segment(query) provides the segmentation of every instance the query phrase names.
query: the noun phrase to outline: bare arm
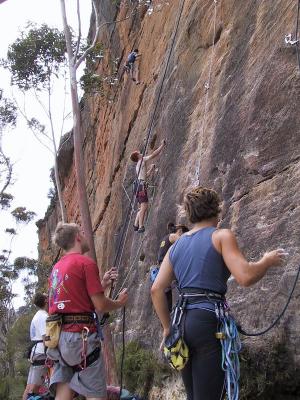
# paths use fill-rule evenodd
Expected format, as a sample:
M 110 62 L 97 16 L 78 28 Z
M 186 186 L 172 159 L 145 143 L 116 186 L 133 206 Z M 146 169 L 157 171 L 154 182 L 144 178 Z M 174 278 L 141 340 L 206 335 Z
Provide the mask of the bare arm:
M 164 147 L 166 143 L 165 140 L 163 140 L 160 146 L 154 151 L 153 152 L 153 153 L 147 156 L 143 157 L 144 162 L 145 161 L 148 161 L 158 156 L 162 151 L 162 150 Z
M 175 277 L 169 256 L 169 251 L 165 257 L 159 270 L 157 277 L 154 282 L 151 291 L 152 301 L 156 312 L 159 318 L 164 330 L 164 337 L 169 334 L 170 324 L 170 316 L 168 308 L 167 299 L 165 293 L 165 289 L 171 286 L 171 284 Z
M 155 170 L 155 164 L 151 164 L 150 168 L 147 170 L 147 175 L 146 173 L 147 177 Z
M 98 293 L 94 295 L 91 296 L 91 299 L 95 308 L 96 312 L 101 312 L 101 313 L 113 311 L 124 306 L 128 299 L 127 289 L 123 289 L 121 293 L 119 295 L 117 300 L 112 300 L 104 295 L 104 293 Z
M 258 262 L 248 262 L 240 250 L 235 236 L 231 230 L 223 229 L 216 232 L 213 238 L 214 245 L 221 252 L 226 265 L 240 286 L 249 287 L 260 280 L 271 266 L 277 266 L 281 264 L 286 254 L 283 249 L 278 249 L 264 254 L 264 255 Z

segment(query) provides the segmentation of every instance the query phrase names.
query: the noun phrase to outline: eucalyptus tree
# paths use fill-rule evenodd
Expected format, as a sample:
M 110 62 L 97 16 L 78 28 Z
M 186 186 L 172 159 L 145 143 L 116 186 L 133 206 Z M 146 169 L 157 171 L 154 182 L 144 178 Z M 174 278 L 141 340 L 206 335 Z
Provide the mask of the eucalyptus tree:
M 17 116 L 16 109 L 15 105 L 9 100 L 3 96 L 3 90 L 0 89 L 0 208 L 4 209 L 9 207 L 12 200 L 13 200 L 13 196 L 6 192 L 7 189 L 11 183 L 12 179 L 12 174 L 13 166 L 11 162 L 9 157 L 5 154 L 2 145 L 2 137 L 4 132 L 7 128 L 11 128 L 15 127 L 16 123 Z
M 85 175 L 85 166 L 83 150 L 83 138 L 81 122 L 80 107 L 79 102 L 77 73 L 79 68 L 89 54 L 94 50 L 97 40 L 100 28 L 98 15 L 95 0 L 92 1 L 94 11 L 96 19 L 96 27 L 94 37 L 90 44 L 82 52 L 82 34 L 80 8 L 79 0 L 77 0 L 78 34 L 77 39 L 74 43 L 72 32 L 67 20 L 67 16 L 65 0 L 60 0 L 66 47 L 68 59 L 70 86 L 73 120 L 74 152 L 75 168 L 77 181 L 78 201 L 82 220 L 83 228 L 89 244 L 90 252 L 91 257 L 96 261 L 96 254 L 93 236 L 93 232 L 87 194 Z
M 19 111 L 25 119 L 28 126 L 35 136 L 43 146 L 50 150 L 54 157 L 54 163 L 55 181 L 59 202 L 61 212 L 62 220 L 66 222 L 66 212 L 62 192 L 57 161 L 58 149 L 57 140 L 58 134 L 55 127 L 55 118 L 53 114 L 54 103 L 56 103 L 63 87 L 65 90 L 66 69 L 65 44 L 64 34 L 57 29 L 52 28 L 45 24 L 38 26 L 30 22 L 26 31 L 23 31 L 13 44 L 9 46 L 6 60 L 3 61 L 3 66 L 10 71 L 12 84 L 18 87 L 24 95 L 25 100 L 22 108 L 17 101 Z M 26 94 L 30 95 L 31 105 L 33 97 L 37 101 L 46 118 L 46 125 L 41 122 L 39 118 L 29 116 L 26 105 Z M 66 116 L 65 106 L 63 106 L 61 121 L 60 137 L 62 136 L 64 123 Z M 66 96 L 66 90 L 62 95 Z

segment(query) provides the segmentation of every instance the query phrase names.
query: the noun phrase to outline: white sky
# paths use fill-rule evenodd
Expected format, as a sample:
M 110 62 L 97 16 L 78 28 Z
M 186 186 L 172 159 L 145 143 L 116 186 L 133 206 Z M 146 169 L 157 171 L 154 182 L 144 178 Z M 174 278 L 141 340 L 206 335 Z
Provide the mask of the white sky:
M 15 196 L 12 208 L 23 206 L 37 213 L 36 220 L 43 218 L 49 202 L 47 195 L 51 185 L 49 176 L 50 169 L 53 165 L 53 155 L 39 144 L 27 128 L 20 115 L 17 128 L 4 134 L 3 147 L 6 154 L 10 157 L 14 164 L 14 185 L 7 191 Z M 0 57 L 5 58 L 9 44 L 13 43 L 18 36 L 20 31 L 26 26 L 27 21 L 32 21 L 38 24 L 44 23 L 62 30 L 59 0 L 8 0 L 0 5 Z M 26 226 L 21 226 L 19 233 L 14 242 L 12 260 L 19 256 L 26 256 L 32 258 L 37 258 L 37 228 L 33 222 Z M 81 15 L 83 34 L 87 35 L 90 20 L 91 4 L 89 0 L 81 0 Z M 6 227 L 14 227 L 8 214 L 1 211 L 0 228 L 0 250 L 7 248 L 7 239 L 3 232 Z M 1 68 L 0 73 L 0 88 L 4 89 L 4 97 L 11 97 L 10 79 L 9 74 Z M 66 0 L 69 23 L 76 29 L 76 0 Z M 32 115 L 42 119 L 42 114 L 32 98 L 27 98 L 26 107 Z M 19 282 L 14 285 L 14 291 L 18 296 L 14 302 L 15 308 L 23 304 L 23 295 L 22 284 Z M 56 101 L 55 110 L 60 112 L 63 106 Z M 61 120 L 56 115 L 56 121 L 59 126 Z M 65 131 L 70 128 L 71 121 L 69 120 Z

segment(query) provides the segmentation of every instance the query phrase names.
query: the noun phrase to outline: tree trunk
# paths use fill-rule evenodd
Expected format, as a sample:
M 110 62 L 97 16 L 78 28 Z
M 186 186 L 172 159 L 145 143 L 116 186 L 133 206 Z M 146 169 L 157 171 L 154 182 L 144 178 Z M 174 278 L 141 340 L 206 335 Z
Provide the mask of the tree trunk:
M 48 94 L 48 108 L 49 118 L 51 129 L 51 133 L 53 146 L 54 154 L 54 168 L 56 187 L 60 206 L 62 221 L 63 223 L 67 222 L 67 219 L 65 206 L 62 193 L 61 187 L 61 183 L 59 175 L 58 164 L 58 155 L 55 136 L 53 121 L 52 117 L 51 102 L 51 96 L 50 85 L 49 83 Z
M 74 65 L 70 65 L 71 85 L 72 110 L 73 112 L 73 126 L 74 148 L 75 167 L 77 183 L 78 202 L 85 236 L 88 242 L 90 250 L 89 253 L 90 257 L 96 261 L 96 255 L 93 237 L 93 232 L 89 208 L 88 201 L 85 178 L 85 165 L 83 151 L 83 144 L 81 128 L 81 120 L 77 88 L 76 71 L 74 71 Z
M 55 149 L 54 166 L 55 179 L 57 191 L 60 208 L 61 212 L 62 222 L 67 222 L 67 220 L 66 211 L 62 194 L 61 185 L 59 175 L 57 160 L 57 153 Z
M 83 141 L 81 127 L 81 117 L 78 97 L 76 73 L 76 61 L 72 50 L 70 30 L 67 21 L 65 6 L 65 0 L 61 0 L 61 6 L 64 30 L 68 55 L 71 90 L 71 94 L 73 118 L 74 155 L 77 184 L 78 202 L 83 226 L 84 232 L 90 248 L 90 255 L 96 262 L 96 255 L 93 237 L 93 233 L 86 188 L 85 175 L 85 167 L 83 151 Z M 106 361 L 106 369 L 107 383 L 110 384 L 112 383 L 117 384 L 116 365 L 115 356 L 110 327 L 106 326 L 104 332 L 105 336 L 104 349 L 104 357 Z M 103 276 L 100 266 L 100 275 Z
M 74 155 L 75 163 L 75 170 L 77 182 L 77 187 L 78 203 L 80 211 L 84 233 L 89 245 L 90 250 L 89 253 L 90 257 L 96 261 L 96 255 L 93 237 L 93 233 L 86 188 L 85 175 L 85 166 L 82 143 L 81 121 L 77 87 L 76 70 L 74 57 L 72 49 L 72 42 L 70 30 L 67 21 L 65 6 L 65 1 L 61 0 L 61 6 L 64 30 L 68 56 L 70 79 L 70 85 L 72 106 L 73 120 Z

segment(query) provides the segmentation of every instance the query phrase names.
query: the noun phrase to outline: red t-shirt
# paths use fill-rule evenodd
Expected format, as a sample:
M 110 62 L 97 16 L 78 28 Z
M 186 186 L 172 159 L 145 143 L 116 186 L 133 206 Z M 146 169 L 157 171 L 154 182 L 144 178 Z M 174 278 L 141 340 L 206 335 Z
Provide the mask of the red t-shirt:
M 92 259 L 78 253 L 71 253 L 62 257 L 59 262 L 54 265 L 49 280 L 49 314 L 60 313 L 60 314 L 69 313 L 85 313 L 94 312 L 95 308 L 91 300 L 91 296 L 100 293 L 104 293 L 100 280 L 98 267 Z M 63 330 L 76 332 L 82 329 L 81 324 L 64 325 Z

